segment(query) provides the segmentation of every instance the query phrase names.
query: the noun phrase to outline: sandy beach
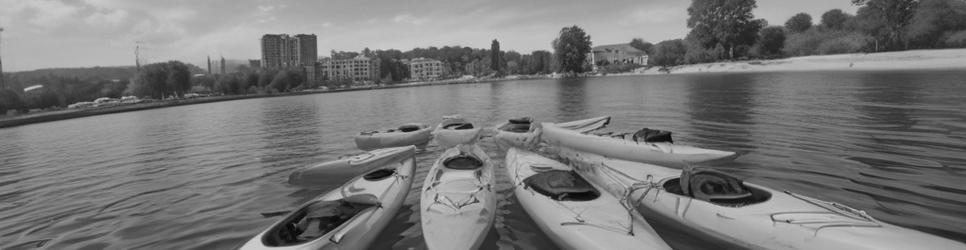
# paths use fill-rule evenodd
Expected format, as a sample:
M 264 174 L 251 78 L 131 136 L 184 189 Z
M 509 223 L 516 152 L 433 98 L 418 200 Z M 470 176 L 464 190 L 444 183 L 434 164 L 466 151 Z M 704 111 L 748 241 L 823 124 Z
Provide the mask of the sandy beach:
M 851 71 L 878 70 L 959 69 L 966 69 L 966 49 L 944 49 L 942 50 L 919 50 L 865 54 L 847 54 L 795 57 L 771 60 L 757 60 L 709 63 L 677 66 L 670 68 L 670 74 L 695 73 L 759 72 L 825 71 Z M 659 71 L 657 67 L 636 70 L 632 74 L 648 75 L 668 73 Z

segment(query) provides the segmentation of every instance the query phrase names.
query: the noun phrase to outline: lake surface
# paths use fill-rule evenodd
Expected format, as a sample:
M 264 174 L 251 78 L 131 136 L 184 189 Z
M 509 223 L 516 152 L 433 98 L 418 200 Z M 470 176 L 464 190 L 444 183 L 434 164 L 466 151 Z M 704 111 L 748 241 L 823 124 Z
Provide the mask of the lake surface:
M 908 72 L 828 72 L 639 76 L 560 80 L 508 81 L 482 84 L 434 86 L 242 100 L 106 115 L 0 129 L 0 249 L 225 249 L 236 248 L 280 218 L 265 218 L 259 213 L 288 210 L 343 183 L 328 183 L 313 188 L 287 184 L 287 175 L 297 168 L 357 153 L 351 136 L 363 130 L 389 127 L 408 122 L 437 123 L 442 115 L 458 113 L 488 126 L 510 117 L 531 116 L 544 121 L 565 121 L 604 115 L 614 116 L 606 131 L 630 131 L 645 127 L 673 130 L 676 143 L 744 153 L 734 162 L 720 166 L 722 170 L 775 189 L 791 191 L 863 209 L 880 220 L 966 242 L 966 71 L 912 71 Z M 497 164 L 499 203 L 495 225 L 483 245 L 483 249 L 512 249 L 555 248 L 514 199 L 503 165 L 503 153 L 487 138 L 482 144 Z M 376 249 L 425 249 L 419 224 L 418 192 L 428 168 L 443 149 L 431 145 L 417 156 L 419 169 L 411 192 L 401 211 L 372 248 Z M 668 241 L 687 240 L 686 236 L 672 236 Z

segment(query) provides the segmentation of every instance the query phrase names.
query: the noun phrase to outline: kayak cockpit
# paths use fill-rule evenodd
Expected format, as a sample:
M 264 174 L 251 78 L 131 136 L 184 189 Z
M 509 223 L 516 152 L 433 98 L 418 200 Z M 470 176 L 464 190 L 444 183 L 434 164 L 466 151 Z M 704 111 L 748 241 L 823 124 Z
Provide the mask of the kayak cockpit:
M 672 132 L 663 130 L 659 130 L 646 128 L 643 128 L 633 134 L 633 140 L 637 142 L 645 142 L 649 143 L 664 142 L 673 143 L 673 140 L 671 136 Z
M 315 240 L 335 230 L 358 215 L 380 206 L 375 195 L 366 194 L 353 196 L 338 200 L 324 201 L 316 201 L 303 207 L 266 232 L 262 237 L 262 241 L 265 246 L 278 247 L 298 245 Z
M 470 123 L 450 123 L 452 124 L 447 124 L 443 126 L 443 129 L 458 130 L 465 130 L 472 129 L 475 127 Z
M 468 155 L 462 154 L 445 160 L 443 163 L 443 166 L 450 169 L 463 170 L 472 170 L 479 169 L 483 167 L 483 162 L 479 159 L 475 157 Z
M 499 129 L 503 131 L 518 133 L 522 133 L 529 132 L 532 124 L 532 119 L 529 117 L 522 117 L 520 118 L 509 119 L 507 123 Z
M 550 170 L 532 175 L 523 180 L 523 183 L 533 191 L 557 201 L 588 201 L 597 199 L 601 193 L 579 175 L 572 171 L 554 170 Z
M 400 132 L 410 132 L 417 131 L 423 128 L 421 124 L 406 124 L 401 126 L 400 126 L 396 129 Z
M 668 192 L 709 202 L 719 206 L 738 207 L 760 203 L 764 202 L 771 198 L 771 193 L 767 191 L 744 184 L 740 179 L 715 170 L 705 169 L 692 171 L 682 171 L 682 177 L 665 180 L 662 186 Z M 681 180 L 685 180 L 684 184 Z

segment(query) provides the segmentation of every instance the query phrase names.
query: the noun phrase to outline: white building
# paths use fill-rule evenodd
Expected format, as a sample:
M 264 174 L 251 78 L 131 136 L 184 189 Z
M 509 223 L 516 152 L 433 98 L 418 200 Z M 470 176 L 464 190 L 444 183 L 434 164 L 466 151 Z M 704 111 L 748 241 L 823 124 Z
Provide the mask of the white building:
M 319 86 L 324 81 L 348 80 L 354 82 L 377 82 L 380 78 L 380 65 L 379 60 L 361 56 L 349 59 L 325 59 L 305 68 L 308 81 L 315 83 Z
M 408 66 L 410 73 L 410 79 L 419 81 L 436 80 L 442 76 L 443 72 L 443 65 L 441 61 L 432 59 L 424 58 L 416 58 L 403 62 Z

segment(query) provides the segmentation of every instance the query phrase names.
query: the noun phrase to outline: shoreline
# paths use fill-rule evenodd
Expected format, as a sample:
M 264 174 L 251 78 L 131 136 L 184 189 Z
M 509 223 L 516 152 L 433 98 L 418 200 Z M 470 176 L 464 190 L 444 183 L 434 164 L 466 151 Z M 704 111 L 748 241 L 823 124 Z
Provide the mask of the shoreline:
M 780 59 L 719 62 L 685 65 L 669 67 L 669 72 L 661 72 L 658 67 L 642 68 L 626 73 L 612 74 L 616 75 L 654 75 L 708 73 L 746 73 L 769 72 L 796 72 L 819 71 L 876 71 L 899 70 L 935 70 L 966 69 L 966 49 L 939 49 L 937 50 L 913 50 L 893 52 L 843 54 L 793 57 Z
M 600 75 L 589 75 L 585 77 L 633 76 L 714 73 L 755 73 L 778 72 L 839 71 L 930 70 L 966 69 L 966 49 L 945 49 L 941 50 L 917 50 L 868 54 L 847 54 L 795 57 L 779 59 L 721 62 L 674 66 L 667 73 L 659 71 L 657 67 L 641 68 L 631 72 Z M 525 80 L 552 79 L 552 76 L 511 75 L 503 78 L 463 79 L 452 79 L 437 81 L 424 81 L 401 83 L 389 85 L 371 86 L 329 90 L 313 90 L 273 94 L 255 94 L 205 97 L 199 98 L 172 100 L 117 106 L 76 109 L 65 109 L 10 116 L 0 117 L 0 129 L 31 124 L 108 114 L 217 102 L 258 98 L 266 98 L 344 92 L 456 84 L 471 84 L 510 80 Z
M 188 99 L 166 100 L 143 103 L 102 107 L 96 107 L 76 109 L 63 109 L 30 113 L 22 115 L 0 116 L 0 129 L 25 125 L 86 117 L 92 116 L 155 109 L 180 106 L 247 99 L 280 97 L 306 95 L 358 91 L 415 87 L 454 84 L 466 84 L 485 83 L 510 79 L 489 78 L 491 79 L 455 79 L 427 82 L 412 82 L 389 85 L 378 85 L 328 90 L 311 90 L 271 94 L 255 94 L 220 96 L 212 96 Z

